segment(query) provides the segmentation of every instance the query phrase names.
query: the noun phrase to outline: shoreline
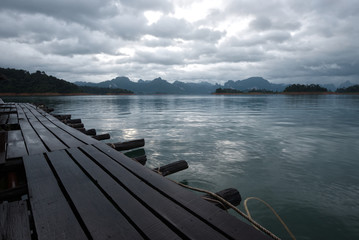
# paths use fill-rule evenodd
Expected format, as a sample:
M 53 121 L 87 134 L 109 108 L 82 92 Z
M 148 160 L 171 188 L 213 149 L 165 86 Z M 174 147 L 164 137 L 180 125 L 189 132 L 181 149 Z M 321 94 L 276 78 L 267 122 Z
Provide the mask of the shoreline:
M 101 94 L 83 93 L 51 93 L 47 92 L 49 93 L 0 93 L 0 96 L 83 96 L 88 96 L 95 95 L 93 96 L 102 95 L 136 95 L 133 93 L 111 93 Z
M 209 95 L 359 95 L 359 93 L 355 92 L 351 93 L 347 93 L 325 92 L 286 92 L 270 93 L 266 93 L 254 92 L 248 93 L 242 92 L 244 93 L 212 93 L 208 94 Z M 0 93 L 0 97 L 2 96 L 6 97 L 19 96 L 93 96 L 114 95 L 138 95 L 138 94 L 132 93 L 110 93 L 102 94 L 82 93 Z M 139 94 L 140 95 L 174 95 L 172 94 Z M 175 95 L 198 95 L 198 94 L 173 94 Z M 199 94 L 201 95 L 207 95 L 207 94 Z
M 269 93 L 264 93 L 257 92 L 253 93 L 213 93 L 210 95 L 359 95 L 359 93 L 355 92 L 351 93 L 345 93 L 327 92 L 287 92 Z

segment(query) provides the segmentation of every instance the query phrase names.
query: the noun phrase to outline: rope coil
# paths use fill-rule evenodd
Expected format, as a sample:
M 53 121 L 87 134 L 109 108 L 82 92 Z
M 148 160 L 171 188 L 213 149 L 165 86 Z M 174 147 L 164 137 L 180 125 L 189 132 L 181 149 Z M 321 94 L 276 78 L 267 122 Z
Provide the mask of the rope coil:
M 246 199 L 245 202 L 245 208 L 247 212 L 248 216 L 240 210 L 229 202 L 224 199 L 220 196 L 212 192 L 207 190 L 189 186 L 175 181 L 170 179 L 173 182 L 183 187 L 196 191 L 205 193 L 219 200 L 222 204 L 226 204 L 228 206 L 238 213 L 248 221 L 257 229 L 261 231 L 266 234 L 272 238 L 276 240 L 280 240 L 281 239 L 267 229 L 252 219 L 252 218 L 246 205 L 247 201 L 251 199 L 256 199 L 260 201 L 265 202 L 264 201 L 258 198 L 252 197 Z M 288 232 L 292 238 L 293 240 L 297 239 L 295 237 L 284 222 L 274 210 L 268 203 L 264 203 L 272 210 Z
M 286 230 L 293 240 L 297 240 L 296 239 L 294 235 L 282 219 L 279 215 L 268 203 L 261 199 L 256 197 L 249 197 L 245 199 L 244 203 L 244 207 L 249 218 L 252 219 L 251 215 L 248 208 L 247 203 L 250 200 L 255 200 L 259 201 L 268 207 L 277 218 Z

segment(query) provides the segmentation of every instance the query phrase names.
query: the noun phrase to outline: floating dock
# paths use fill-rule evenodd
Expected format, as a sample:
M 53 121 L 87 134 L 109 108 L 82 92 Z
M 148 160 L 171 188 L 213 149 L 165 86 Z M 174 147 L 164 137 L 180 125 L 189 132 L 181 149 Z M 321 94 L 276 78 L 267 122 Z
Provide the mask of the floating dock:
M 0 172 L 1 176 L 0 205 L 0 239 L 143 239 L 269 239 L 269 237 L 221 209 L 203 199 L 198 195 L 182 187 L 149 169 L 107 145 L 65 124 L 58 119 L 33 105 L 26 103 L 4 103 L 0 98 Z

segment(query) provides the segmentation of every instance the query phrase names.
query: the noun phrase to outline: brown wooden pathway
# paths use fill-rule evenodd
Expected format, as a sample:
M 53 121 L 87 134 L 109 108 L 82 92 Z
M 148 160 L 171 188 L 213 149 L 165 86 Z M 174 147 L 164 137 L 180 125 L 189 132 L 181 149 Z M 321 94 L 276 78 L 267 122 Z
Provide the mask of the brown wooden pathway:
M 267 239 L 268 237 L 188 190 L 181 187 L 104 144 L 64 124 L 56 118 L 32 105 L 24 103 L 0 103 L 0 173 L 4 176 L 16 172 L 18 185 L 5 190 L 0 190 L 0 239 L 198 239 Z M 21 172 L 26 176 L 21 180 Z

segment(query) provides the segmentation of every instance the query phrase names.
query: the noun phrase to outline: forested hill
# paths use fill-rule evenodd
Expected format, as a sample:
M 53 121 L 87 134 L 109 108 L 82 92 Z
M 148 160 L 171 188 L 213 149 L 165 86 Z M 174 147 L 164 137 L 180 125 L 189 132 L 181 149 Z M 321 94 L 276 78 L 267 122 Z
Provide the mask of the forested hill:
M 120 89 L 97 88 L 89 87 L 81 87 L 74 84 L 61 79 L 55 78 L 57 77 L 47 75 L 46 73 L 41 71 L 37 71 L 33 73 L 27 72 L 29 71 L 6 68 L 0 68 L 0 93 L 49 93 L 72 94 L 79 93 L 102 94 L 128 94 L 132 93 L 131 91 Z

